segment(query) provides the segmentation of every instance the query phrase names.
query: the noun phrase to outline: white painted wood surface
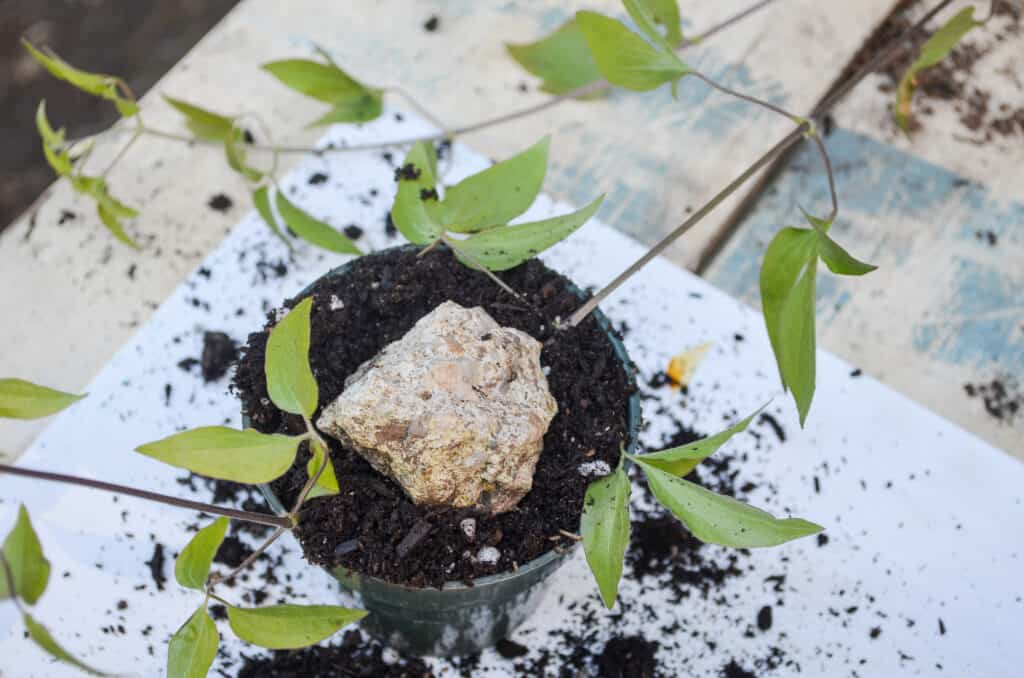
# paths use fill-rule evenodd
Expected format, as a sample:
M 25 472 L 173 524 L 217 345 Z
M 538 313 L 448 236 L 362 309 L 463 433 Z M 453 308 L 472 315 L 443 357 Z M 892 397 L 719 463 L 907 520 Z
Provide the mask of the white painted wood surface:
M 580 554 L 557 574 L 543 608 L 514 638 L 554 652 L 572 651 L 547 631 L 579 628 L 581 605 L 596 610 L 595 644 L 616 633 L 642 632 L 662 642 L 658 658 L 669 675 L 716 676 L 729 658 L 747 667 L 777 646 L 786 660 L 770 675 L 1007 676 L 1024 660 L 1018 630 L 1024 625 L 1020 525 L 1024 518 L 1024 466 L 868 377 L 850 378 L 851 365 L 821 352 L 818 396 L 807 428 L 800 430 L 791 404 L 780 392 L 759 314 L 661 258 L 612 298 L 605 309 L 613 320 L 632 327 L 625 341 L 642 374 L 651 375 L 680 349 L 710 340 L 714 347 L 698 369 L 687 399 L 664 387 L 653 392 L 669 414 L 707 432 L 775 397 L 770 409 L 789 434 L 782 444 L 763 422 L 730 443 L 731 451 L 748 456 L 738 471 L 760 487 L 755 499 L 777 514 L 793 512 L 826 525 L 828 545 L 808 539 L 777 549 L 757 550 L 742 562 L 745 571 L 717 595 L 671 603 L 658 587 L 640 586 L 628 574 L 621 589 L 629 611 L 603 612 Z M 251 213 L 203 263 L 210 274 L 192 274 L 89 386 L 93 395 L 56 419 L 20 463 L 178 494 L 180 472 L 128 451 L 136 445 L 184 427 L 239 421 L 237 400 L 225 392 L 225 380 L 205 385 L 175 363 L 200 351 L 202 328 L 215 327 L 240 338 L 261 324 L 264 300 L 273 306 L 343 259 L 335 255 L 301 256 L 285 277 L 261 277 L 258 262 L 283 258 L 286 252 Z M 167 638 L 200 602 L 200 596 L 173 585 L 158 594 L 146 563 L 157 541 L 168 544 L 168 558 L 188 540 L 183 526 L 195 521 L 194 514 L 85 490 L 0 477 L 0 526 L 11 524 L 19 500 L 30 510 L 56 575 L 35 612 L 67 647 L 102 669 L 147 676 L 161 675 Z M 290 178 L 298 203 L 338 225 L 368 218 L 391 200 L 391 168 L 376 153 L 348 159 L 306 159 Z M 595 221 L 544 257 L 583 285 L 596 285 L 614 276 L 621 258 L 637 256 L 641 245 Z M 0 606 L 0 672 L 20 678 L 57 678 L 79 674 L 52 663 L 26 642 L 12 605 Z M 295 576 L 269 588 L 271 602 L 293 588 L 292 602 L 335 602 L 336 586 L 322 571 L 304 568 L 292 544 L 281 568 Z M 655 414 L 657 402 L 646 401 L 648 443 L 673 426 L 668 416 Z M 507 676 L 510 664 L 485 651 L 476 675 Z M 771 632 L 745 633 L 763 604 L 775 605 Z M 455 172 L 486 166 L 486 158 L 459 148 Z M 529 216 L 540 217 L 571 209 L 542 196 Z M 243 647 L 222 624 L 227 660 L 235 659 Z M 414 128 L 386 118 L 373 126 L 380 135 Z M 306 177 L 319 170 L 331 176 L 330 184 L 309 186 Z M 100 635 L 97 626 L 124 624 L 124 634 Z M 378 231 L 368 239 L 377 247 L 390 243 Z M 442 676 L 458 675 L 445 663 L 435 664 Z M 785 576 L 779 590 L 765 577 Z M 116 611 L 117 600 L 127 600 L 127 611 Z M 383 189 L 363 204 L 370 188 Z
M 952 102 L 918 99 L 915 109 L 932 108 L 934 113 L 919 118 L 923 126 L 909 139 L 895 128 L 890 112 L 894 94 L 879 91 L 882 75 L 866 80 L 835 113 L 837 130 L 827 141 L 837 173 L 841 212 L 835 227 L 836 238 L 856 255 L 880 267 L 865 278 L 841 278 L 823 271 L 819 288 L 819 337 L 822 345 L 937 412 L 967 428 L 1015 456 L 1024 459 L 1024 179 L 1024 129 L 1005 136 L 967 130 Z M 757 274 L 764 248 L 780 226 L 800 223 L 798 204 L 827 213 L 827 194 L 817 155 L 805 147 L 780 172 L 706 272 L 707 279 L 734 295 L 758 306 Z M 1007 30 L 1012 20 L 1004 15 L 970 34 L 966 41 L 986 53 L 975 65 L 970 83 L 990 95 L 990 118 L 1006 116 L 999 106 L 1024 107 L 1024 29 Z M 980 388 L 993 389 L 992 382 L 1002 384 L 1006 395 L 991 398 L 987 408 Z M 979 3 L 981 17 L 988 13 L 987 3 Z
M 143 212 L 130 229 L 145 246 L 139 255 L 117 244 L 102 230 L 89 205 L 60 183 L 40 206 L 33 224 L 24 218 L 0 235 L 0 346 L 0 374 L 25 378 L 67 390 L 80 390 L 222 236 L 249 204 L 244 184 L 226 168 L 221 153 L 148 138 L 134 148 L 110 178 L 114 193 Z M 257 68 L 261 62 L 292 56 L 309 56 L 311 40 L 325 46 L 355 75 L 377 85 L 401 85 L 449 125 L 473 122 L 544 100 L 532 81 L 504 52 L 502 42 L 526 42 L 548 33 L 581 6 L 623 16 L 617 1 L 497 3 L 388 0 L 380 3 L 245 0 L 158 84 L 142 104 L 143 117 L 155 128 L 180 129 L 179 119 L 159 98 L 160 93 L 172 94 L 227 113 L 254 111 L 277 133 L 276 141 L 302 143 L 314 137 L 300 129 L 324 107 L 290 92 Z M 538 116 L 475 134 L 468 140 L 487 156 L 500 157 L 520 150 L 545 134 L 553 133 L 552 168 L 545 188 L 555 197 L 577 203 L 598 191 L 609 194 L 600 217 L 649 244 L 672 228 L 781 136 L 789 122 L 690 82 L 681 85 L 679 102 L 672 100 L 666 89 L 648 94 L 617 92 L 605 101 L 566 104 Z M 693 66 L 727 84 L 803 112 L 810 107 L 892 4 L 892 0 L 861 0 L 855 3 L 823 3 L 812 0 L 783 0 L 683 55 Z M 679 264 L 693 264 L 730 208 L 728 203 L 668 253 Z M 749 5 L 748 0 L 685 5 L 686 29 L 699 31 Z M 4 422 L 0 424 L 0 449 L 16 454 L 41 430 L 41 424 Z M 206 208 L 206 201 L 221 191 L 234 199 L 235 207 L 224 215 Z M 116 148 L 104 144 L 95 152 L 96 167 L 102 167 Z M 421 24 L 435 13 L 442 20 L 438 32 L 424 32 Z M 364 227 L 380 229 L 382 214 L 368 215 Z M 49 110 L 55 125 L 67 120 L 65 111 Z M 58 225 L 64 209 L 78 216 Z

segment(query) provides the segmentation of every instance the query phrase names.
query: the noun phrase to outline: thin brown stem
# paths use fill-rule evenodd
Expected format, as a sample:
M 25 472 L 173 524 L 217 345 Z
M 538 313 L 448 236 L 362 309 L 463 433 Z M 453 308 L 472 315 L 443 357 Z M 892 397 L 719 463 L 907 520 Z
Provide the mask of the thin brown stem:
M 838 102 L 869 74 L 883 67 L 903 53 L 910 39 L 933 18 L 954 0 L 942 0 L 911 27 L 875 55 L 872 59 L 839 85 L 815 107 L 811 115 L 763 155 L 673 231 L 655 245 L 621 274 L 599 291 L 573 314 L 569 320 L 568 326 L 576 326 L 605 299 L 627 280 L 725 200 L 763 167 L 802 140 L 808 131 L 813 131 L 818 119 Z M 815 132 L 811 138 L 819 137 Z
M 829 222 L 833 222 L 838 214 L 839 206 L 835 178 L 831 162 L 825 146 L 816 127 L 808 132 L 808 134 L 814 142 L 825 167 L 827 177 L 831 203 L 831 210 L 828 219 Z
M 0 464 L 0 472 L 18 476 L 68 484 L 131 496 L 176 507 L 185 508 L 253 523 L 276 527 L 291 528 L 291 521 L 286 517 L 248 511 L 218 506 L 111 483 L 69 475 L 55 473 Z
M 683 46 L 698 44 L 727 28 L 753 14 L 775 1 L 776 0 L 762 0 L 731 16 L 702 33 L 694 37 L 683 41 Z
M 208 595 L 213 595 L 212 589 L 217 583 L 229 581 L 253 564 L 265 551 L 285 533 L 289 530 L 283 527 L 279 527 L 238 566 L 229 573 L 225 575 L 218 573 L 211 575 L 207 588 Z

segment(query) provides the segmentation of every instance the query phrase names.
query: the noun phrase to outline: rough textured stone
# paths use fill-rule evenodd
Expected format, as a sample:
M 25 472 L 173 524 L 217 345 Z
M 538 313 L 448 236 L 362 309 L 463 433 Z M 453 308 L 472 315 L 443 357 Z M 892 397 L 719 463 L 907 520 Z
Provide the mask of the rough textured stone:
M 475 506 L 495 514 L 512 509 L 531 488 L 535 465 L 542 449 L 543 437 L 558 408 L 540 364 L 541 343 L 521 331 L 500 326 L 481 308 L 468 309 L 447 301 L 419 321 L 403 338 L 390 344 L 347 379 L 345 390 L 324 410 L 317 423 L 320 429 L 358 452 L 379 471 L 396 480 L 416 503 L 460 507 Z

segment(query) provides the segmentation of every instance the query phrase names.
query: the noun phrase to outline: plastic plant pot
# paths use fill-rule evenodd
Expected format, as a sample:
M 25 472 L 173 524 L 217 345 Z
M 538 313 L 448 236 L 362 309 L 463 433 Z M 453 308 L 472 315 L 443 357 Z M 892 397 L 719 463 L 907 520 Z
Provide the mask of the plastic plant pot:
M 552 550 L 512 571 L 474 579 L 470 584 L 449 581 L 441 588 L 418 588 L 392 583 L 342 567 L 328 569 L 344 589 L 353 594 L 370 614 L 360 624 L 366 632 L 399 651 L 417 655 L 449 656 L 473 654 L 493 645 L 510 634 L 534 612 L 543 598 L 548 578 L 566 562 L 576 548 L 575 544 L 567 550 Z M 633 374 L 633 367 L 623 344 L 612 330 L 610 323 L 600 310 L 595 310 L 593 316 L 608 337 L 617 358 L 628 374 Z M 640 426 L 641 408 L 639 394 L 634 392 L 628 403 L 628 453 L 635 450 Z M 260 487 L 272 510 L 280 514 L 287 511 L 267 484 Z M 350 267 L 351 262 L 328 272 L 324 277 L 344 276 Z M 368 256 L 381 256 L 398 248 L 390 248 Z M 310 293 L 317 280 L 296 296 Z M 249 418 L 243 414 L 243 426 L 250 426 Z M 574 291 L 582 297 L 582 292 L 573 286 Z

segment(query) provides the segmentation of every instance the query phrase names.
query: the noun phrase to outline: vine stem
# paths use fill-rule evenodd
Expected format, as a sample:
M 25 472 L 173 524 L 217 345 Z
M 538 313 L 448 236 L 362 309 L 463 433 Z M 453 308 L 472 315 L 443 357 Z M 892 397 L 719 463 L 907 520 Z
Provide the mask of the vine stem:
M 209 583 L 207 587 L 207 593 L 212 596 L 214 586 L 223 581 L 229 581 L 253 564 L 257 559 L 261 555 L 289 529 L 282 527 L 278 527 L 275 531 L 240 564 L 229 573 L 225 575 L 218 573 L 211 575 Z
M 256 151 L 284 154 L 325 154 L 376 150 L 409 145 L 419 142 L 434 142 L 454 138 L 530 116 L 556 106 L 573 99 L 582 98 L 599 93 L 611 87 L 607 80 L 598 80 L 551 97 L 540 103 L 488 119 L 446 130 L 440 125 L 442 131 L 438 133 L 389 141 L 319 148 L 302 145 L 278 145 L 248 144 L 247 148 Z M 684 40 L 680 46 L 680 50 L 700 43 L 771 4 L 777 0 L 759 0 L 747 8 L 725 19 L 693 38 Z M 143 126 L 144 134 L 158 138 L 195 145 L 222 146 L 222 142 L 196 138 L 189 135 Z M 387 88 L 406 98 L 415 108 L 423 109 L 403 91 L 392 87 Z M 434 116 L 428 115 L 436 122 Z
M 123 494 L 176 507 L 185 508 L 267 526 L 289 529 L 292 525 L 291 520 L 287 517 L 216 506 L 212 504 L 194 501 L 117 484 L 74 476 L 12 466 L 0 463 L 0 473 L 74 485 L 119 494 Z
M 570 328 L 578 325 L 605 299 L 637 272 L 724 201 L 750 178 L 770 162 L 802 140 L 807 135 L 818 138 L 815 128 L 819 118 L 833 107 L 869 74 L 877 70 L 902 54 L 911 38 L 938 14 L 951 4 L 954 0 L 941 0 L 911 27 L 890 43 L 853 74 L 842 82 L 816 106 L 809 116 L 687 219 L 573 313 L 567 324 Z M 831 175 L 830 162 L 828 168 Z

